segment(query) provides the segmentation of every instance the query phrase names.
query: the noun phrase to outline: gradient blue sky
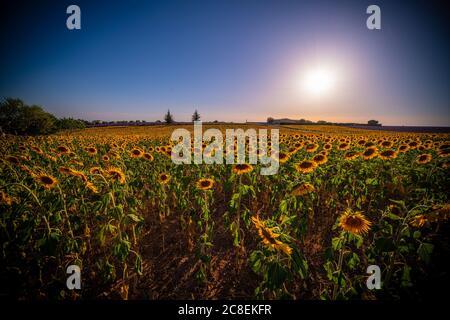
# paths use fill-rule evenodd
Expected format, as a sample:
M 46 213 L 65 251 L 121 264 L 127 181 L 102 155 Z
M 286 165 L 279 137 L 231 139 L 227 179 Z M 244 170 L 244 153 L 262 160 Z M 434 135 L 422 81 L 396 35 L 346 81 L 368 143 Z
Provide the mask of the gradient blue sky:
M 203 120 L 246 121 L 261 121 L 270 116 L 346 122 L 365 122 L 373 117 L 386 125 L 450 125 L 450 56 L 448 12 L 425 1 L 268 1 L 262 0 L 152 1 L 24 1 L 3 1 L 1 5 L 0 97 L 20 97 L 29 104 L 38 104 L 56 115 L 95 120 L 161 120 L 168 107 L 179 122 L 189 120 L 194 109 L 198 109 Z M 319 98 L 309 96 L 295 86 L 299 79 L 314 66 L 326 64 L 336 70 L 336 85 L 333 91 Z M 66 7 L 71 4 L 79 4 L 82 14 L 82 29 L 77 31 L 66 30 Z M 380 5 L 382 15 L 382 30 L 374 31 L 366 29 L 366 7 L 371 4 Z

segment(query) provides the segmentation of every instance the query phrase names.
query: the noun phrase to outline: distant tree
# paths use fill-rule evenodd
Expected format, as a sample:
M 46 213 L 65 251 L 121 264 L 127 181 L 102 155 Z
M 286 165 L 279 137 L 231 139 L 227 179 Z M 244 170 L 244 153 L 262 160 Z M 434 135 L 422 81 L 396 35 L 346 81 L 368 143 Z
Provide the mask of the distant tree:
M 214 120 L 214 123 L 218 123 L 218 120 Z
M 368 125 L 373 126 L 375 126 L 379 125 L 379 121 L 377 120 L 369 120 L 368 123 Z
M 320 120 L 316 122 L 318 123 L 316 124 L 327 124 L 327 121 L 322 120 Z
M 59 130 L 76 129 L 82 129 L 86 127 L 85 123 L 84 122 L 80 120 L 76 120 L 72 118 L 64 118 L 57 120 L 56 125 Z
M 0 103 L 0 127 L 3 132 L 7 133 L 23 135 L 29 135 L 48 134 L 53 132 L 57 129 L 55 124 L 57 120 L 53 115 L 44 111 L 41 107 L 36 105 L 28 106 L 20 99 L 7 98 Z
M 174 120 L 172 114 L 171 115 L 170 111 L 169 109 L 164 118 L 164 119 L 167 124 L 170 124 L 174 122 Z
M 267 118 L 267 123 L 271 124 L 272 123 L 274 122 L 274 118 L 270 117 Z
M 193 122 L 195 121 L 199 121 L 200 119 L 200 115 L 196 109 L 192 116 L 192 120 Z

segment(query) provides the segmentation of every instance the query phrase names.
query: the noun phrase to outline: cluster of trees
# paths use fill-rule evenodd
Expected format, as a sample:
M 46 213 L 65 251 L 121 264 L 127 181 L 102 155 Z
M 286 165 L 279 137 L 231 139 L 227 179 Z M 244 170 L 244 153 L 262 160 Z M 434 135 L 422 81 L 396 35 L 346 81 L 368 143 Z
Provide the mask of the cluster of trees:
M 169 112 L 171 111 L 169 109 L 168 111 L 164 117 L 164 121 L 168 124 L 171 124 L 175 122 L 173 115 Z M 192 116 L 192 121 L 199 121 L 201 117 L 197 110 L 196 109 Z
M 267 123 L 270 124 L 275 124 L 273 123 L 281 124 L 279 123 L 286 124 L 321 124 L 323 125 L 342 124 L 346 125 L 353 124 L 355 123 L 337 123 L 329 122 L 322 120 L 320 120 L 316 122 L 309 120 L 302 119 L 298 120 L 286 119 L 288 118 L 280 119 L 275 119 L 272 117 L 268 117 L 267 119 Z M 381 124 L 376 120 L 369 120 L 367 124 L 367 125 L 372 126 L 381 126 Z
M 21 99 L 5 98 L 0 104 L 0 132 L 4 133 L 20 135 L 37 135 L 54 133 L 59 130 L 70 129 L 80 129 L 85 127 L 85 123 L 81 120 L 77 120 L 70 118 L 65 118 L 59 119 L 44 110 L 41 106 L 35 105 L 26 105 Z

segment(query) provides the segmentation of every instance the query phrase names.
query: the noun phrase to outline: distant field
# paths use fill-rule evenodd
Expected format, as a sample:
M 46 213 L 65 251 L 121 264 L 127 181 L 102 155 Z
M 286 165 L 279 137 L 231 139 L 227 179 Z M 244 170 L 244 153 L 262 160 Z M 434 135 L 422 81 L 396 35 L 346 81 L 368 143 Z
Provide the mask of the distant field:
M 438 293 L 431 289 L 449 281 L 450 187 L 450 136 L 446 134 L 387 132 L 335 126 L 260 126 L 255 128 L 280 128 L 279 172 L 275 176 L 260 175 L 261 164 L 245 165 L 175 165 L 170 157 L 174 143 L 168 139 L 176 126 L 106 127 L 63 132 L 56 135 L 32 137 L 0 137 L 0 239 L 2 246 L 0 261 L 0 296 L 34 299 L 182 299 L 252 298 L 271 299 L 397 299 L 407 297 L 432 297 Z M 66 290 L 66 267 L 73 264 L 81 266 L 83 287 L 79 292 Z M 378 265 L 382 273 L 383 290 L 370 291 L 366 285 L 368 265 Z M 254 128 L 254 125 L 218 125 L 221 130 L 228 128 Z M 203 131 L 216 125 L 205 125 Z
M 362 127 L 354 126 L 354 128 L 360 128 L 370 130 L 388 131 L 403 132 L 425 133 L 449 133 L 450 131 L 450 127 L 442 127 L 420 126 L 366 126 Z

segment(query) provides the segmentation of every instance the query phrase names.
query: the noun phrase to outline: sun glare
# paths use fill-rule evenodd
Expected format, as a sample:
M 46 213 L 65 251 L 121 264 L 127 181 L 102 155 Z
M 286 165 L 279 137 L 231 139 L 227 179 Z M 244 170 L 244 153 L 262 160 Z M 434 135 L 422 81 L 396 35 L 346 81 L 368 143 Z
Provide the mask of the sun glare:
M 322 68 L 318 68 L 310 70 L 304 75 L 303 82 L 303 86 L 306 91 L 314 95 L 322 95 L 329 92 L 334 86 L 335 82 L 335 74 L 329 69 L 321 67 Z

